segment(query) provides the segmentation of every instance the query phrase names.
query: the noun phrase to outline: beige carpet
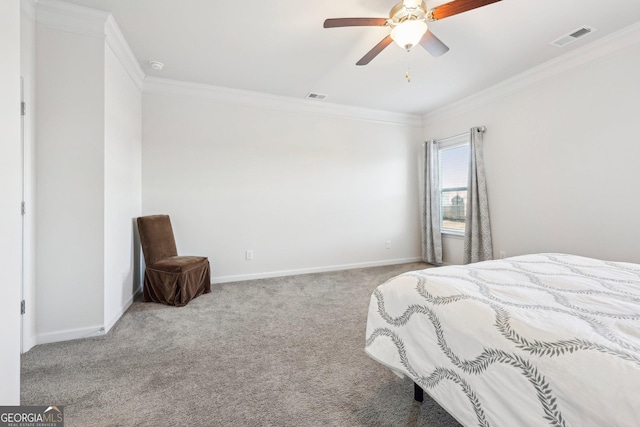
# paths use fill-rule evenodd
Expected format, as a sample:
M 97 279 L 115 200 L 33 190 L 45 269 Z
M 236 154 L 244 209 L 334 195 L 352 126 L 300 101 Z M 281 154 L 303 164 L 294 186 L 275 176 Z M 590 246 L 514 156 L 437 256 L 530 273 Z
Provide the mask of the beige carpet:
M 404 426 L 459 426 L 450 416 L 426 396 L 423 404 L 414 403 L 412 382 L 399 378 L 364 353 L 366 317 L 370 296 L 375 287 L 391 277 L 406 271 L 426 268 L 419 263 L 213 285 L 211 293 L 195 299 L 185 307 L 178 308 L 136 301 L 110 332 L 103 337 L 37 346 L 22 357 L 22 405 L 65 405 L 65 427 L 118 426 Z

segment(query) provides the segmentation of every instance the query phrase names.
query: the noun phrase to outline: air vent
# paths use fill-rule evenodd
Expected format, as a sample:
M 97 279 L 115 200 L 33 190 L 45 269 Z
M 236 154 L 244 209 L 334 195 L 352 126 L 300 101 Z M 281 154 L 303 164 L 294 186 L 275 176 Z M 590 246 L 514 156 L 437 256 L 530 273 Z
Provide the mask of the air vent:
M 579 28 L 566 35 L 562 36 L 555 40 L 550 43 L 553 45 L 559 47 L 563 47 L 571 43 L 596 31 L 596 29 L 592 27 L 587 26 L 583 26 Z
M 326 99 L 328 95 L 315 93 L 308 93 L 306 97 L 307 99 L 322 100 Z

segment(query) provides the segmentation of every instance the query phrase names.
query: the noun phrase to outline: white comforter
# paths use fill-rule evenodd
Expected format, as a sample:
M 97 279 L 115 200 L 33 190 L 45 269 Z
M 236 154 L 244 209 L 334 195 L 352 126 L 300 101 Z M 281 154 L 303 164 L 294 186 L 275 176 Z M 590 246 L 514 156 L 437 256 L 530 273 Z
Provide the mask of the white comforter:
M 462 266 L 447 266 L 402 274 L 379 286 L 372 296 L 368 315 L 366 351 L 372 358 L 416 382 L 464 426 L 640 426 L 640 265 L 609 262 L 563 254 L 541 254 L 523 256 Z

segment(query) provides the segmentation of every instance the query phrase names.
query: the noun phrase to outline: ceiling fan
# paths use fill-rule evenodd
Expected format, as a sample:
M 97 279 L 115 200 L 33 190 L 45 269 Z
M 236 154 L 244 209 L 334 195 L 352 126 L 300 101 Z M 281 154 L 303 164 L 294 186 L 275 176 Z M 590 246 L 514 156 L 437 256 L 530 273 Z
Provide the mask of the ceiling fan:
M 333 18 L 324 20 L 324 28 L 348 27 L 357 26 L 386 26 L 391 28 L 391 32 L 355 64 L 358 65 L 366 65 L 393 41 L 408 51 L 418 43 L 435 58 L 447 52 L 449 48 L 428 29 L 427 23 L 458 14 L 497 2 L 502 0 L 455 0 L 428 10 L 423 0 L 403 0 L 392 8 L 389 14 L 389 18 Z

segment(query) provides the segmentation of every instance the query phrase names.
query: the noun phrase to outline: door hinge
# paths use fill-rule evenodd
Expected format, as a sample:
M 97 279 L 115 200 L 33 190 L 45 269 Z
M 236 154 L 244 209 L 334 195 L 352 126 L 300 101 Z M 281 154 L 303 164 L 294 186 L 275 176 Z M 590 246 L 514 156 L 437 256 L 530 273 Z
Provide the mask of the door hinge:
M 24 116 L 26 115 L 26 104 L 25 102 L 21 102 L 21 115 Z
M 23 217 L 26 213 L 26 204 L 25 202 L 21 202 L 21 215 L 23 215 Z
M 21 303 L 21 314 L 24 315 L 26 311 L 26 304 L 25 300 L 22 300 Z

